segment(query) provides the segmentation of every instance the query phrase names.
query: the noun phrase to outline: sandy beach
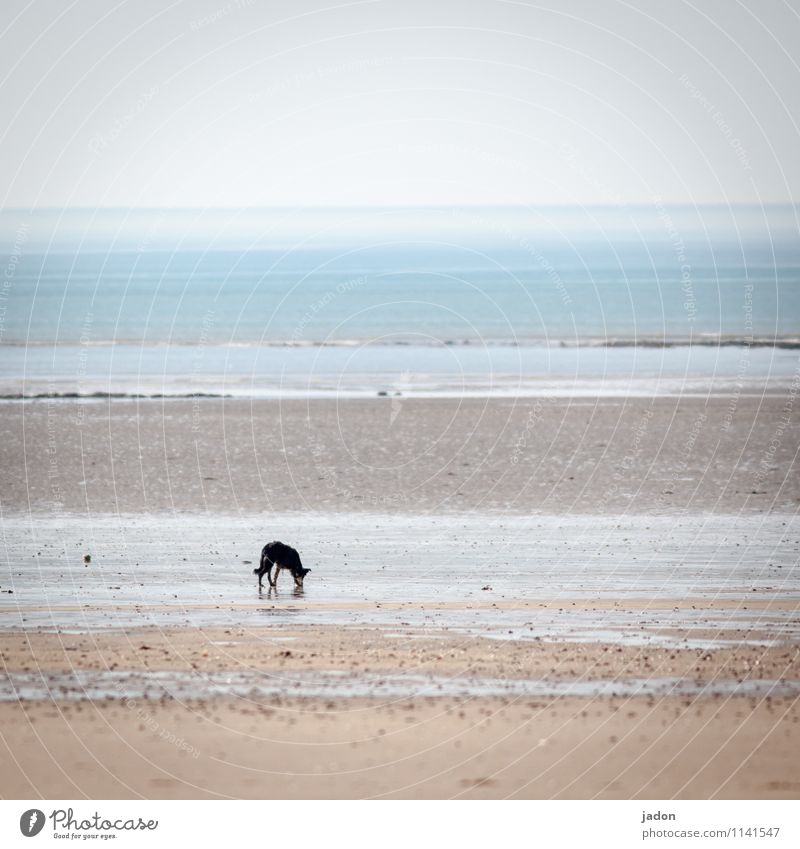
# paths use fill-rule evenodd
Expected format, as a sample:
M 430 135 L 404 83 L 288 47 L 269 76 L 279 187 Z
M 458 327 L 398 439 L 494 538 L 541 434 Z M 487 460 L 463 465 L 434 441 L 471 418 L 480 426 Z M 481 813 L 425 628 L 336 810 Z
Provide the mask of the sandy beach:
M 736 398 L 455 400 L 361 401 L 43 401 L 0 404 L 4 553 L 0 582 L 0 723 L 7 767 L 0 778 L 3 797 L 204 798 L 798 798 L 800 779 L 796 759 L 800 690 L 800 529 L 795 451 L 798 435 L 790 398 L 741 396 Z M 277 590 L 259 592 L 252 569 L 262 543 L 276 537 L 297 544 L 311 572 L 302 593 L 284 576 Z
M 233 631 L 164 631 L 4 638 L 4 668 L 13 673 L 36 670 L 36 677 L 48 683 L 51 698 L 0 703 L 9 766 L 0 779 L 4 797 L 388 797 L 388 798 L 796 798 L 799 786 L 794 753 L 799 732 L 797 648 L 754 647 L 709 651 L 624 649 L 612 645 L 556 646 L 449 636 L 443 639 L 392 635 L 373 630 L 301 628 Z M 211 680 L 247 669 L 252 683 L 270 680 L 284 694 L 265 697 L 254 688 L 234 697 L 200 693 L 211 690 Z M 128 674 L 108 680 L 106 695 L 85 696 L 87 679 L 69 693 L 54 684 L 54 671 L 69 669 L 74 676 L 127 670 Z M 545 687 L 528 695 L 492 691 L 492 680 L 584 684 L 583 696 L 559 695 Z M 192 671 L 193 684 L 168 696 L 151 683 L 147 692 L 135 689 L 158 674 Z M 654 688 L 666 676 L 699 684 L 693 692 L 676 693 L 670 683 L 659 691 L 644 683 L 625 691 L 632 676 L 649 677 Z M 296 696 L 298 681 L 316 682 L 316 695 Z M 394 675 L 399 688 L 381 696 L 379 682 Z M 609 681 L 610 689 L 593 693 L 587 682 Z M 739 682 L 737 694 L 721 686 L 725 682 Z

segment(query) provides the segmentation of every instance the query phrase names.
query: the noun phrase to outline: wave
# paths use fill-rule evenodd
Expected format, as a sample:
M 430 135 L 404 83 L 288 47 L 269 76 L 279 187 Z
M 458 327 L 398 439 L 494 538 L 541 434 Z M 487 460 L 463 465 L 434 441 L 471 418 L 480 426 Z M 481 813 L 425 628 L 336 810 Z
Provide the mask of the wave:
M 94 400 L 137 399 L 154 400 L 165 399 L 233 398 L 233 394 L 195 392 L 191 393 L 155 393 L 151 394 L 119 392 L 101 392 L 83 393 L 75 391 L 71 392 L 15 393 L 9 394 L 0 394 L 0 401 L 21 400 Z
M 376 347 L 466 347 L 595 348 L 638 348 L 723 347 L 800 349 L 800 336 L 736 336 L 703 334 L 698 336 L 659 337 L 655 336 L 627 337 L 614 337 L 497 339 L 469 338 L 435 340 L 415 338 L 387 340 L 382 338 L 378 341 L 369 337 L 349 339 L 305 340 L 286 339 L 241 341 L 175 339 L 150 342 L 140 339 L 111 339 L 69 343 L 50 340 L 7 340 L 0 343 L 0 348 L 93 348 L 116 347 L 153 348 L 240 348 L 247 349 L 270 348 L 341 348 Z

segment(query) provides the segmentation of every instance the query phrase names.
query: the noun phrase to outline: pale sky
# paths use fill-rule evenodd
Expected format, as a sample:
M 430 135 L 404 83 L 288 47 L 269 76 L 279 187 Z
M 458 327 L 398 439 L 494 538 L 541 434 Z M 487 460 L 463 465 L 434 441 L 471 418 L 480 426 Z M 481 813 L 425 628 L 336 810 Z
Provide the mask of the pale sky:
M 369 0 L 365 2 L 241 0 L 24 2 L 4 0 L 0 41 L 0 107 L 2 111 L 0 207 L 211 207 L 336 205 L 654 203 L 756 203 L 800 200 L 800 19 L 798 5 L 776 0 L 726 0 L 615 2 L 604 0 L 538 3 L 489 0 Z

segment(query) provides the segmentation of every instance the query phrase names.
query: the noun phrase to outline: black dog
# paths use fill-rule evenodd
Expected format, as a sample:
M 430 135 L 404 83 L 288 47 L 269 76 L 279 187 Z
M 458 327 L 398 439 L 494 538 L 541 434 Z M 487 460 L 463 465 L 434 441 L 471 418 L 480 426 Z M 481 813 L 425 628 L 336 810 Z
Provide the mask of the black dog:
M 261 589 L 263 576 L 266 574 L 271 587 L 275 587 L 281 569 L 286 569 L 290 571 L 294 579 L 295 584 L 298 589 L 302 589 L 304 576 L 312 570 L 303 568 L 298 552 L 293 548 L 278 541 L 274 541 L 265 545 L 261 553 L 260 567 L 252 571 L 259 576 L 259 589 Z M 273 578 L 270 571 L 274 565 L 275 573 Z

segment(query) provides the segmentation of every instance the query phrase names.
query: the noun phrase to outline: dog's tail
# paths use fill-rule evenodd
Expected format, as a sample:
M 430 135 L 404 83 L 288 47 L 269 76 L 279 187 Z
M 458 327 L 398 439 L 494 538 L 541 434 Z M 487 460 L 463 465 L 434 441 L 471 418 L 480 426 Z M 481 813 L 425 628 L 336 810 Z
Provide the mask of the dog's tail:
M 259 574 L 260 570 L 260 568 L 256 567 L 258 568 L 253 569 L 253 574 Z

